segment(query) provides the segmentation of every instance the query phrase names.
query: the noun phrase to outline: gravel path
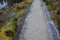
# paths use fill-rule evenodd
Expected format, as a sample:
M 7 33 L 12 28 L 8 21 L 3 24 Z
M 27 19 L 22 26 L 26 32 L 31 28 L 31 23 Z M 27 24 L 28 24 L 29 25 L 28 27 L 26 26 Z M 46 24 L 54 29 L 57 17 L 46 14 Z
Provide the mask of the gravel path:
M 25 40 L 49 40 L 48 31 L 48 27 L 43 15 L 43 10 L 42 12 L 41 4 L 40 0 L 34 0 L 34 2 L 32 4 L 31 13 L 33 14 L 30 14 L 30 19 L 29 17 L 28 26 L 27 24 L 26 29 L 24 33 Z

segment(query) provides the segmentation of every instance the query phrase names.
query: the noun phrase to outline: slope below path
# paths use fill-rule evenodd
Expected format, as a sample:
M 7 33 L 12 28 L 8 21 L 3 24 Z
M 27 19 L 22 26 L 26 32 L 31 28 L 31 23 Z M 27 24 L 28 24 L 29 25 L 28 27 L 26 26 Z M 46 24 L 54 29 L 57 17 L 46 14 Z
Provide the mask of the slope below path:
M 33 1 L 31 11 L 32 15 L 31 13 L 30 17 L 28 21 L 28 26 L 27 24 L 26 29 L 24 33 L 24 36 L 26 40 L 49 40 L 48 31 L 48 27 L 45 20 L 41 6 L 41 4 L 40 0 L 34 0 L 34 3 Z

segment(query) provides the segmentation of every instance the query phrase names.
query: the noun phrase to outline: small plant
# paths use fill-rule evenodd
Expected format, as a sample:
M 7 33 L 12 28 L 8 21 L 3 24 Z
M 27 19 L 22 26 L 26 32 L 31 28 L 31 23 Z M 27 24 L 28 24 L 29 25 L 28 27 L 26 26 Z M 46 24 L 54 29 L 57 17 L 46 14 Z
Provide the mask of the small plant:
M 4 32 L 5 34 L 5 36 L 9 37 L 13 37 L 14 36 L 14 32 L 10 30 L 8 30 Z

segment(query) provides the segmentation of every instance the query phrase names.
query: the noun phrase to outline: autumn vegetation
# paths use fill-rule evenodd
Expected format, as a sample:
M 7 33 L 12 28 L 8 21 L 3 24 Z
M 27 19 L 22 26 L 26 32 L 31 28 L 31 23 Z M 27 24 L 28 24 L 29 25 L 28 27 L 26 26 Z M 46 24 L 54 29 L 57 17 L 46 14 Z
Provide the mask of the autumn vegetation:
M 51 17 L 50 15 L 51 18 L 57 26 L 57 28 L 59 31 L 60 34 L 60 0 L 43 0 L 46 4 L 48 8 L 48 9 L 51 13 Z
M 8 6 L 7 6 L 9 8 L 5 9 L 6 7 L 1 10 L 5 10 L 5 11 L 3 12 L 4 11 L 0 12 L 0 15 L 2 15 L 0 16 L 0 23 L 1 25 L 0 25 L 0 40 L 12 40 L 12 38 L 15 36 L 18 30 L 17 30 L 20 27 L 21 30 L 22 26 L 18 26 L 18 23 L 21 23 L 22 24 L 22 22 L 24 22 L 24 21 L 19 21 L 19 20 L 25 20 L 25 18 L 27 14 L 27 11 L 29 9 L 32 2 L 32 0 L 6 0 L 8 2 Z M 12 9 L 10 9 L 11 6 L 13 6 L 15 4 L 15 6 Z M 4 4 L 2 2 L 4 2 L 1 0 L 0 3 Z M 6 10 L 8 10 L 7 12 Z M 19 35 L 21 35 L 19 34 Z M 9 6 L 9 7 L 8 6 Z M 6 12 L 5 11 L 6 11 Z M 5 12 L 5 13 L 4 13 Z M 19 22 L 18 21 L 19 21 Z M 14 39 L 13 40 L 14 40 Z

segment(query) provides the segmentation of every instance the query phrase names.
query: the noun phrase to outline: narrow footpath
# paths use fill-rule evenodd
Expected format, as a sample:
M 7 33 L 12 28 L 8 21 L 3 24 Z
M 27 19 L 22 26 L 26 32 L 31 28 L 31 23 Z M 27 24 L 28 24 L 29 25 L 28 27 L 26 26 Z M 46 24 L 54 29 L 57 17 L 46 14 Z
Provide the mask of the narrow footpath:
M 26 31 L 25 29 L 24 36 L 25 40 L 49 40 L 48 29 L 48 27 L 45 20 L 41 6 L 41 4 L 40 0 L 34 0 L 34 2 L 32 4 L 31 12 L 30 17 L 28 21 L 28 25 L 26 27 Z

